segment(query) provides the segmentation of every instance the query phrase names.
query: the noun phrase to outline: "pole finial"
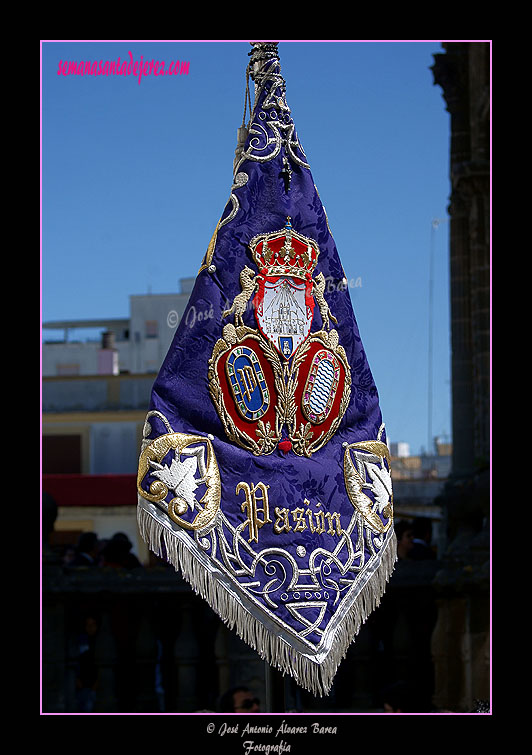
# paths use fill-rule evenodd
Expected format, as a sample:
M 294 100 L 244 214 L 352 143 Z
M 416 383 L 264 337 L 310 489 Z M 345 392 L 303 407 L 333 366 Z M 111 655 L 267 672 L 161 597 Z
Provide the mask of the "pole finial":
M 268 62 L 274 60 L 279 60 L 278 46 L 278 42 L 250 42 L 252 49 L 248 54 L 250 57 L 249 70 L 252 80 L 255 81 L 255 77 L 259 70 Z

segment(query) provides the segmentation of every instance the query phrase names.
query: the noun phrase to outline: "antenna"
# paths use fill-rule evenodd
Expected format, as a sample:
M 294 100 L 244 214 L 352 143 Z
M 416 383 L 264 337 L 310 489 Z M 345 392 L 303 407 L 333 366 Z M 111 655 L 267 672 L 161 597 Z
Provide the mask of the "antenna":
M 430 247 L 429 254 L 429 305 L 428 328 L 428 417 L 427 440 L 427 455 L 430 455 L 433 447 L 432 423 L 433 407 L 433 299 L 434 277 L 434 259 L 435 233 L 440 224 L 447 221 L 444 219 L 434 218 L 431 222 Z

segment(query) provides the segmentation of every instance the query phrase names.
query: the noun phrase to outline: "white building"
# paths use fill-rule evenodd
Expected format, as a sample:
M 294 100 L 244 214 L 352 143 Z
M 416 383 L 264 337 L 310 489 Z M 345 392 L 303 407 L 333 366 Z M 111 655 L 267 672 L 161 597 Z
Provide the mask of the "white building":
M 157 372 L 166 355 L 178 324 L 183 316 L 195 279 L 181 279 L 181 289 L 180 293 L 131 295 L 129 317 L 111 319 L 105 318 L 86 320 L 50 321 L 42 323 L 44 339 L 42 351 L 42 377 L 132 374 L 141 374 Z M 78 341 L 79 333 L 92 332 L 92 338 Z

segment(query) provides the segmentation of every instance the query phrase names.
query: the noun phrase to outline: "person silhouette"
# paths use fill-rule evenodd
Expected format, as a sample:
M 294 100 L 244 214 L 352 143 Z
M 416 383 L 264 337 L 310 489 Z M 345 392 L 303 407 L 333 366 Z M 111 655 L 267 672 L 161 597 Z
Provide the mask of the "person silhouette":
M 141 566 L 139 559 L 131 552 L 132 544 L 127 535 L 120 532 L 114 534 L 112 538 L 107 542 L 102 552 L 102 557 L 103 565 L 118 568 L 133 569 Z
M 430 545 L 432 537 L 432 524 L 430 519 L 425 517 L 419 517 L 414 520 L 412 524 L 413 542 L 413 546 L 409 553 L 409 558 L 416 560 L 426 560 L 435 559 L 436 555 Z
M 260 712 L 260 700 L 253 696 L 252 692 L 245 686 L 236 686 L 228 690 L 221 696 L 219 705 L 220 712 L 237 713 L 256 713 Z
M 394 527 L 397 539 L 397 555 L 399 560 L 405 560 L 410 559 L 410 554 L 413 548 L 413 535 L 412 522 L 405 520 L 399 520 Z
M 92 567 L 98 565 L 99 548 L 98 547 L 99 543 L 97 534 L 93 532 L 85 532 L 80 535 L 76 549 L 75 555 L 68 565 L 74 567 Z

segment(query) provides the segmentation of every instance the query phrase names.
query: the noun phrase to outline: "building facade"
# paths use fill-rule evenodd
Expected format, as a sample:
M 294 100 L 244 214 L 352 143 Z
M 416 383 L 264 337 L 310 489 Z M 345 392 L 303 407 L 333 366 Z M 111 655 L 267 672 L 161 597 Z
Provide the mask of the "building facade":
M 136 474 L 144 421 L 155 376 L 169 348 L 176 329 L 185 311 L 194 279 L 183 279 L 179 294 L 136 295 L 130 296 L 130 314 L 128 318 L 43 323 L 43 332 L 56 336 L 42 344 L 42 456 L 43 490 L 56 501 L 58 512 L 52 539 L 56 544 L 74 545 L 82 532 L 93 531 L 104 541 L 117 532 L 126 533 L 133 546 L 133 551 L 143 563 L 148 563 L 150 558 L 146 545 L 139 535 L 136 520 Z M 80 332 L 101 332 L 96 340 L 76 340 L 76 334 Z
M 57 377 L 120 374 L 144 374 L 157 372 L 169 348 L 176 329 L 184 314 L 195 279 L 189 278 L 180 280 L 180 293 L 131 295 L 129 318 L 99 319 L 44 322 L 42 328 L 45 335 L 42 352 L 42 377 Z M 90 340 L 76 340 L 76 333 L 91 331 L 100 334 Z M 206 313 L 190 311 L 188 315 L 188 324 L 193 326 L 195 318 L 202 318 Z
M 449 206 L 450 226 L 451 375 L 453 442 L 451 478 L 442 496 L 448 543 L 441 570 L 434 581 L 438 593 L 438 617 L 433 636 L 433 654 L 435 671 L 436 703 L 442 707 L 458 706 L 471 711 L 475 699 L 490 701 L 490 505 L 491 501 L 490 444 L 491 439 L 490 330 L 491 129 L 490 118 L 491 79 L 491 42 L 449 42 L 442 45 L 444 52 L 434 56 L 434 83 L 440 86 L 450 117 L 451 133 L 449 171 L 451 192 Z

